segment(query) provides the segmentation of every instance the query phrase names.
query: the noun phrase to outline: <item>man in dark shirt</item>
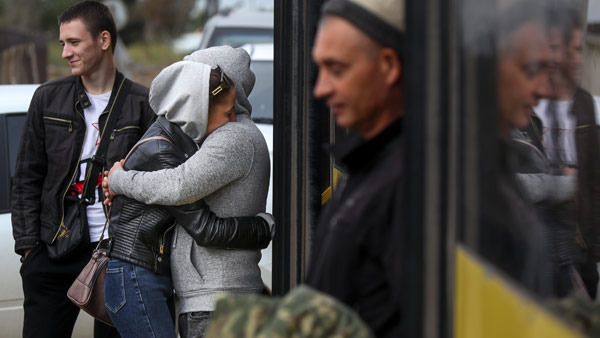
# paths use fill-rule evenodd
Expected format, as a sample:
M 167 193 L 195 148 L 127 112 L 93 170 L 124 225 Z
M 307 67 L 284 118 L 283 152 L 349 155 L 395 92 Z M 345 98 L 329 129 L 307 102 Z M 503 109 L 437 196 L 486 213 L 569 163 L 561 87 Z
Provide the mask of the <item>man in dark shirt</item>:
M 400 293 L 403 289 L 402 268 L 398 246 L 402 242 L 401 228 L 403 169 L 403 139 L 402 135 L 403 89 L 401 81 L 404 26 L 404 1 L 364 0 L 330 0 L 324 4 L 322 18 L 313 49 L 313 57 L 319 68 L 319 76 L 313 93 L 316 97 L 326 100 L 336 118 L 337 125 L 355 132 L 344 144 L 337 144 L 335 153 L 338 163 L 344 167 L 345 175 L 321 216 L 317 229 L 307 283 L 311 286 L 335 297 L 355 310 L 378 337 L 400 336 L 403 323 L 401 319 Z

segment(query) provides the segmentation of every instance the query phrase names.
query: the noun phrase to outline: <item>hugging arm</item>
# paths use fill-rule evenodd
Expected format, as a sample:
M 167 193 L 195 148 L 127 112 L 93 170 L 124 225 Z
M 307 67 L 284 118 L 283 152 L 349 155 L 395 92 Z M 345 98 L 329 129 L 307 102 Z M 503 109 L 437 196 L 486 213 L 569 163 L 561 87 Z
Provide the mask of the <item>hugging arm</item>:
M 523 191 L 532 204 L 544 201 L 549 201 L 560 202 L 573 199 L 575 195 L 577 187 L 577 177 L 573 175 L 552 175 L 543 173 L 533 174 L 524 174 L 520 173 L 515 175 L 517 181 L 521 186 Z
M 180 206 L 163 206 L 177 221 L 199 245 L 206 247 L 240 249 L 262 249 L 267 247 L 272 237 L 273 219 L 271 215 L 263 214 L 256 216 L 223 218 L 217 217 L 202 199 L 195 202 Z M 142 144 L 132 154 L 127 163 L 132 165 L 127 167 L 134 169 L 151 171 L 176 167 L 186 160 L 179 148 L 170 141 L 160 139 Z
M 274 223 L 272 216 L 267 214 L 260 214 L 256 216 L 240 217 L 232 217 L 222 218 L 215 215 L 203 201 L 199 201 L 185 206 L 175 207 L 166 207 L 169 212 L 177 219 L 177 221 L 196 242 L 199 245 L 206 247 L 229 249 L 247 249 L 252 250 L 263 249 L 267 247 L 272 238 L 272 230 Z
M 131 168 L 127 171 L 117 169 L 109 178 L 109 188 L 117 194 L 121 194 L 147 204 L 154 204 L 175 206 L 193 203 L 207 196 L 232 182 L 245 176 L 251 167 L 254 150 L 250 138 L 242 132 L 237 132 L 233 129 L 221 127 L 207 137 L 200 149 L 182 163 L 158 169 L 164 170 L 149 171 L 145 169 Z

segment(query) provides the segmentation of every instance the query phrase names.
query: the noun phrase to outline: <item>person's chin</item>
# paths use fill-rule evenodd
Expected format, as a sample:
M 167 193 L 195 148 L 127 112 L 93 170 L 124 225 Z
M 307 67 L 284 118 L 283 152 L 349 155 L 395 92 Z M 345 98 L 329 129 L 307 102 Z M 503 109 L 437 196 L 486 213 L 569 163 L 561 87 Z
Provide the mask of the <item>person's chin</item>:
M 336 109 L 332 108 L 332 112 L 335 117 L 336 121 L 339 126 L 341 126 L 344 124 L 345 118 L 346 117 L 342 109 Z
M 77 76 L 81 75 L 81 70 L 78 68 L 71 68 L 71 71 L 72 75 L 76 75 Z
M 520 130 L 524 129 L 528 126 L 530 122 L 529 117 L 529 115 L 526 116 L 528 117 L 525 117 L 519 120 L 515 127 Z
M 343 117 L 345 116 L 336 116 L 336 122 L 339 127 L 349 129 L 352 127 L 352 122 L 347 119 Z
M 531 106 L 527 106 L 522 109 L 520 117 L 520 124 L 524 126 L 521 127 L 521 126 L 518 128 L 523 128 L 527 126 L 530 122 L 530 117 L 533 115 L 534 111 L 532 107 Z

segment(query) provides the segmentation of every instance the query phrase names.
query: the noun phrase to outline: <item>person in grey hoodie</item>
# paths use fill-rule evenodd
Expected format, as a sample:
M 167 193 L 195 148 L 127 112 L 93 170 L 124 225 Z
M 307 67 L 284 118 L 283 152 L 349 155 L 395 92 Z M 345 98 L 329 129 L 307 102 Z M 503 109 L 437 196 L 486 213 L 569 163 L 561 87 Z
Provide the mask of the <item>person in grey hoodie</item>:
M 176 337 L 174 315 L 173 285 L 170 276 L 170 246 L 173 230 L 176 224 L 180 224 L 199 246 L 215 248 L 261 249 L 266 247 L 271 240 L 270 217 L 242 217 L 222 218 L 216 217 L 202 200 L 183 206 L 171 207 L 145 204 L 123 196 L 117 196 L 112 203 L 110 215 L 110 257 L 105 288 L 107 310 L 119 333 L 125 337 Z M 159 117 L 131 151 L 124 163 L 126 169 L 150 171 L 174 167 L 182 163 L 197 151 L 204 138 L 219 127 L 236 118 L 233 109 L 235 98 L 235 91 L 233 85 L 222 70 L 201 63 L 182 61 L 165 68 L 154 80 L 150 90 L 150 104 Z
M 224 125 L 206 137 L 200 149 L 183 164 L 175 168 L 149 172 L 113 170 L 108 180 L 110 189 L 116 194 L 121 194 L 148 204 L 181 205 L 203 199 L 217 216 L 224 217 L 255 215 L 265 210 L 270 174 L 270 162 L 267 146 L 263 136 L 250 118 L 251 106 L 247 98 L 254 85 L 255 77 L 249 67 L 251 59 L 244 49 L 222 46 L 196 51 L 183 60 L 204 63 L 214 66 L 218 63 L 234 83 L 236 92 L 235 110 L 237 122 Z M 259 250 L 223 250 L 198 246 L 187 232 L 178 227 L 175 231 L 171 256 L 172 277 L 178 299 L 179 329 L 182 337 L 196 337 L 202 335 L 208 323 L 210 314 L 214 309 L 216 297 L 222 293 L 257 293 L 264 289 L 258 265 L 261 255 Z

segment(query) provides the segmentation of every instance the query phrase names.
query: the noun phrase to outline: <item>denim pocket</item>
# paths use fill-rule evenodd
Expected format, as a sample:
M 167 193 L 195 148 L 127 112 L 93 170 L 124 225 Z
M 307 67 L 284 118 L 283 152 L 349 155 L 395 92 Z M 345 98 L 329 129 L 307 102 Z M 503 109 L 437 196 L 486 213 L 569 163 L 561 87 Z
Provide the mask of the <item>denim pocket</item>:
M 105 289 L 105 307 L 111 312 L 115 313 L 121 309 L 126 303 L 124 284 L 123 269 L 124 268 L 121 267 L 117 268 L 107 268 L 106 272 Z

